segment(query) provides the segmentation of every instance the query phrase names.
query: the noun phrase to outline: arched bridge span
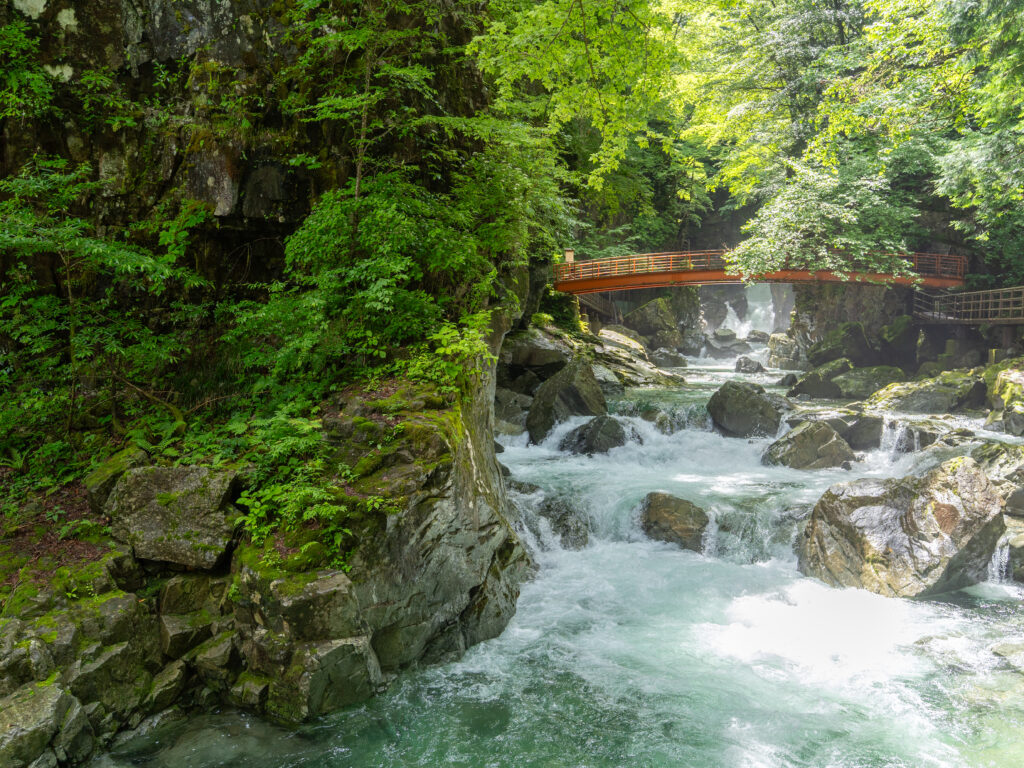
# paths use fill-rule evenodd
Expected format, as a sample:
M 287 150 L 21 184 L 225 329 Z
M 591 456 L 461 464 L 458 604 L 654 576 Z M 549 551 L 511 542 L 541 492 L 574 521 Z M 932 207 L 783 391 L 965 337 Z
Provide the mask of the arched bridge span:
M 554 267 L 554 288 L 562 292 L 579 295 L 599 292 L 677 286 L 743 282 L 747 276 L 726 273 L 725 250 L 638 254 L 626 257 L 562 263 Z M 918 278 L 871 272 L 858 272 L 842 275 L 833 272 L 787 269 L 751 277 L 755 282 L 862 282 L 883 283 L 942 289 L 963 286 L 966 260 L 963 256 L 929 253 L 912 253 L 905 256 Z

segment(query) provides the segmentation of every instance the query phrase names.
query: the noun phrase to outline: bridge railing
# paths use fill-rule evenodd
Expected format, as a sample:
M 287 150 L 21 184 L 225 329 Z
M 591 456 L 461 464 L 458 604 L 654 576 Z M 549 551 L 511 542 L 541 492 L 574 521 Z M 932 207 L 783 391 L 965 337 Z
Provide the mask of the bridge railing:
M 727 267 L 725 250 L 703 250 L 705 251 L 650 253 L 614 258 L 572 262 L 555 265 L 554 274 L 556 282 L 567 282 L 638 274 L 672 272 L 724 271 Z M 934 253 L 912 253 L 904 257 L 915 272 L 922 277 L 935 277 L 963 279 L 967 260 L 962 256 Z M 861 269 L 852 264 L 851 271 L 876 272 L 867 266 Z
M 915 298 L 915 316 L 922 320 L 941 323 L 981 324 L 985 323 L 996 325 L 1002 324 L 1013 325 L 1024 324 L 1024 286 L 951 294 L 941 294 L 934 296 L 919 293 Z

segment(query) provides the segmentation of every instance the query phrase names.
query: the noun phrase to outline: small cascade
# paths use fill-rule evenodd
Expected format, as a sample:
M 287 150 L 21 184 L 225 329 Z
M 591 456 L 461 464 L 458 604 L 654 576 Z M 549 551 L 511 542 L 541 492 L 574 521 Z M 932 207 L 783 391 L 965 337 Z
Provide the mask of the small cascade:
M 760 331 L 771 334 L 775 325 L 775 318 L 774 305 L 769 285 L 765 284 L 745 287 L 745 293 L 748 307 L 745 318 L 741 320 L 731 305 L 727 305 L 727 316 L 721 327 L 734 331 L 740 339 L 746 338 L 751 331 Z
M 886 416 L 884 420 L 881 442 L 879 450 L 895 458 L 898 454 L 906 452 L 906 442 L 909 430 L 901 423 L 892 417 Z
M 1001 583 L 1007 583 L 1011 581 L 1010 566 L 1010 554 L 1009 537 L 1008 533 L 1004 533 L 998 542 L 988 566 L 987 579 L 990 582 Z

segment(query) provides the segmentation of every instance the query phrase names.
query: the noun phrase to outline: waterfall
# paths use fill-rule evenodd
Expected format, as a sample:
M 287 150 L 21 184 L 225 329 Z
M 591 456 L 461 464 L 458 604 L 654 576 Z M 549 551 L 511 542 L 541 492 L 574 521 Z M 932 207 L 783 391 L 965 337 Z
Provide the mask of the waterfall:
M 1002 583 L 1006 583 L 1011 581 L 1010 567 L 1010 557 L 1009 534 L 1005 532 L 997 544 L 988 566 L 987 580 L 991 582 Z
M 738 338 L 744 338 L 753 330 L 769 333 L 773 331 L 775 320 L 774 305 L 769 285 L 765 284 L 744 287 L 748 306 L 746 317 L 741 321 L 731 305 L 727 305 L 727 316 L 721 327 L 734 331 Z

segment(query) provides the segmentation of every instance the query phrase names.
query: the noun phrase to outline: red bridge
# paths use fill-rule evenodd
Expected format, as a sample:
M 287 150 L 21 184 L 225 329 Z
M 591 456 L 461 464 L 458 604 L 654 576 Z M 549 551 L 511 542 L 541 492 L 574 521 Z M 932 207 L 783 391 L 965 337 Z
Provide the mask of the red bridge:
M 906 276 L 869 272 L 838 274 L 834 272 L 787 269 L 756 276 L 727 274 L 726 250 L 712 250 L 672 253 L 650 253 L 624 257 L 557 264 L 554 268 L 554 289 L 576 295 L 606 291 L 721 283 L 741 283 L 748 279 L 758 282 L 865 282 L 907 285 L 924 288 L 952 288 L 964 285 L 966 257 L 931 253 L 906 254 L 905 259 L 917 276 Z

